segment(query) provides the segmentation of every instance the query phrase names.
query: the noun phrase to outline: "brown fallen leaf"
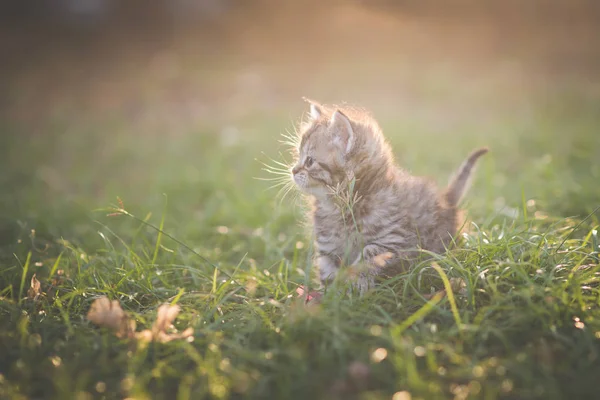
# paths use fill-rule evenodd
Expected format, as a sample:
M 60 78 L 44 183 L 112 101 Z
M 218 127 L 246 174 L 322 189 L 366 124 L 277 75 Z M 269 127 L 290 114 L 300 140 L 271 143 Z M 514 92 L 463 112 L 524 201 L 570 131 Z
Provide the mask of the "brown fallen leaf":
M 88 320 L 99 326 L 108 328 L 114 331 L 116 336 L 122 338 L 134 338 L 141 342 L 148 342 L 152 341 L 164 343 L 177 339 L 185 339 L 190 338 L 193 334 L 193 330 L 191 327 L 186 329 L 182 332 L 167 332 L 168 329 L 173 329 L 172 323 L 180 311 L 180 307 L 176 305 L 163 304 L 158 308 L 156 320 L 151 328 L 136 333 L 136 323 L 123 310 L 117 300 L 110 301 L 105 295 L 95 300 L 92 304 L 87 316 Z
M 256 279 L 250 278 L 246 283 L 245 288 L 247 292 L 250 296 L 254 296 L 258 287 L 258 283 L 257 283 Z
M 108 328 L 114 331 L 116 336 L 122 338 L 130 338 L 135 336 L 135 321 L 129 319 L 128 315 L 123 310 L 117 300 L 110 301 L 106 296 L 102 296 L 93 302 L 86 318 L 98 326 Z
M 37 280 L 35 272 L 31 279 L 30 288 L 29 288 L 27 293 L 27 297 L 32 300 L 37 300 L 41 294 L 41 283 Z
M 398 391 L 400 392 L 396 392 L 392 397 L 392 400 L 411 400 L 412 398 L 410 392 L 406 391 Z
M 173 329 L 172 323 L 180 312 L 181 308 L 177 305 L 162 304 L 158 309 L 157 314 L 157 318 L 153 325 L 151 330 L 146 330 L 136 333 L 136 338 L 141 341 L 154 341 L 164 343 L 177 339 L 185 339 L 190 338 L 193 334 L 193 329 L 190 327 L 180 333 L 176 332 L 170 333 L 166 331 L 169 329 Z
M 464 279 L 460 278 L 450 278 L 449 280 L 452 291 L 459 294 L 464 295 L 467 293 L 467 288 L 466 290 L 467 285 Z
M 155 335 L 159 332 L 165 332 L 171 325 L 179 313 L 181 308 L 177 305 L 164 304 L 158 307 L 156 320 L 154 323 L 152 329 L 153 335 Z
M 193 328 L 189 327 L 181 332 L 177 332 L 171 333 L 160 331 L 154 336 L 150 330 L 144 330 L 135 334 L 136 339 L 143 342 L 149 342 L 151 341 L 163 343 L 169 342 L 173 340 L 180 339 L 187 339 L 192 338 L 193 332 Z
M 65 283 L 66 277 L 64 270 L 60 269 L 59 268 L 54 276 L 55 277 L 49 277 L 51 278 L 46 292 L 46 296 L 49 298 L 54 298 L 57 291 L 58 291 L 59 287 Z

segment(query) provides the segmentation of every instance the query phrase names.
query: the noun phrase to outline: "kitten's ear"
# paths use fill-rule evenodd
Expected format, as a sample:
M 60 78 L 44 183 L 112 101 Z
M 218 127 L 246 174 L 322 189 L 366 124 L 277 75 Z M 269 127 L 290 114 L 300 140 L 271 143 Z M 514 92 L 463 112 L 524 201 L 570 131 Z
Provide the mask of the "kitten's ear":
M 354 143 L 354 133 L 352 125 L 349 118 L 339 110 L 336 110 L 332 116 L 330 125 L 333 131 L 333 140 L 346 154 L 351 150 Z
M 311 119 L 315 120 L 319 118 L 322 114 L 322 112 L 321 108 L 317 105 L 313 103 L 311 103 L 310 106 L 310 113 Z
M 310 117 L 312 121 L 319 119 L 323 113 L 321 105 L 305 97 L 301 98 L 310 105 Z

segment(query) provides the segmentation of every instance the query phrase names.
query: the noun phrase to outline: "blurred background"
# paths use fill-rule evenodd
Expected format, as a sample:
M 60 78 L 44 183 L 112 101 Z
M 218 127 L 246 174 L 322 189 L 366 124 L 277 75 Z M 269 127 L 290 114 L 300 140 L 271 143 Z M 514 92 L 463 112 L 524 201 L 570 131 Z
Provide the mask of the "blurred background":
M 448 114 L 461 108 L 477 117 L 476 107 L 502 107 L 546 89 L 548 85 L 569 85 L 578 82 L 591 97 L 598 92 L 597 79 L 600 69 L 600 5 L 594 0 L 536 0 L 520 1 L 468 0 L 338 1 L 324 2 L 314 1 L 168 0 L 148 2 L 141 0 L 26 0 L 2 2 L 2 116 L 16 123 L 42 123 L 49 118 L 72 118 L 74 113 L 100 117 L 117 116 L 139 121 L 151 114 L 163 125 L 172 120 L 234 119 L 261 111 L 271 112 L 285 101 L 297 101 L 300 94 L 331 100 L 359 102 L 383 112 L 405 113 L 426 111 L 422 99 L 435 94 Z
M 240 225 L 254 230 L 272 217 L 276 191 L 255 177 L 264 177 L 260 162 L 283 157 L 278 135 L 291 129 L 306 110 L 302 95 L 326 103 L 346 102 L 370 109 L 393 144 L 399 163 L 417 174 L 431 175 L 442 184 L 472 148 L 486 144 L 493 150 L 482 165 L 470 199 L 476 216 L 515 215 L 527 199 L 532 208 L 559 216 L 586 215 L 597 205 L 600 193 L 600 2 L 593 0 L 399 0 L 395 1 L 231 0 L 19 0 L 0 3 L 0 124 L 2 149 L 0 211 L 4 220 L 42 220 L 59 235 L 76 208 L 85 214 L 122 196 L 126 206 L 160 211 L 167 192 L 174 220 L 182 226 Z M 281 212 L 290 224 L 295 217 L 286 202 Z

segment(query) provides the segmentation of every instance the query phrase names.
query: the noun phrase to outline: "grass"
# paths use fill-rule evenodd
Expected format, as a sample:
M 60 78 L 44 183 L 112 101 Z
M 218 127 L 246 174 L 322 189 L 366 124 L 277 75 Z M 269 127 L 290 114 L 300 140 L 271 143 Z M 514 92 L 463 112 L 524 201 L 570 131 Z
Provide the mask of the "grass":
M 238 129 L 224 135 L 218 124 L 186 127 L 185 134 L 122 134 L 132 128 L 125 117 L 58 119 L 45 124 L 47 135 L 32 135 L 17 126 L 4 125 L 2 168 L 0 206 L 0 398 L 154 398 L 158 399 L 217 398 L 315 398 L 406 399 L 409 392 L 413 399 L 466 398 L 562 399 L 594 397 L 600 372 L 600 313 L 598 248 L 598 125 L 597 102 L 556 96 L 523 114 L 504 109 L 485 122 L 465 116 L 452 126 L 431 127 L 427 117 L 383 115 L 381 119 L 402 164 L 416 173 L 434 175 L 441 183 L 472 148 L 486 143 L 493 151 L 482 162 L 466 205 L 474 222 L 460 248 L 390 280 L 361 299 L 339 287 L 328 288 L 320 305 L 305 305 L 295 291 L 300 286 L 314 286 L 309 233 L 302 224 L 301 204 L 291 196 L 280 202 L 258 177 L 265 177 L 260 161 L 278 157 L 278 133 L 289 127 L 288 110 L 237 120 Z M 158 306 L 166 302 L 179 304 L 183 310 L 175 322 L 177 329 L 194 328 L 194 340 L 138 345 L 92 325 L 85 317 L 93 300 L 103 295 L 118 300 L 142 329 L 152 326 Z M 25 296 L 34 272 L 45 294 L 34 301 Z

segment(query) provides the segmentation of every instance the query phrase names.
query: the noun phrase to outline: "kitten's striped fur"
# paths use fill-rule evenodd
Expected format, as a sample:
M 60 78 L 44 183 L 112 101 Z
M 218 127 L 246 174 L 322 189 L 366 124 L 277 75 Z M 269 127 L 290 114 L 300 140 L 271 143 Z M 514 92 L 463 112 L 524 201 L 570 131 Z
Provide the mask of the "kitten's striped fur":
M 360 272 L 356 283 L 362 293 L 374 284 L 374 277 L 410 267 L 421 255 L 420 249 L 443 254 L 462 223 L 457 206 L 464 192 L 477 159 L 488 151 L 484 148 L 474 151 L 459 169 L 447 188 L 440 193 L 433 183 L 428 180 L 413 176 L 395 165 L 391 150 L 375 120 L 366 112 L 348 108 L 329 108 L 310 101 L 311 106 L 310 119 L 300 130 L 296 164 L 292 170 L 293 179 L 301 190 L 311 196 L 313 205 L 311 213 L 316 241 L 317 259 L 321 281 L 326 282 L 332 280 L 344 266 L 364 265 L 364 269 Z

